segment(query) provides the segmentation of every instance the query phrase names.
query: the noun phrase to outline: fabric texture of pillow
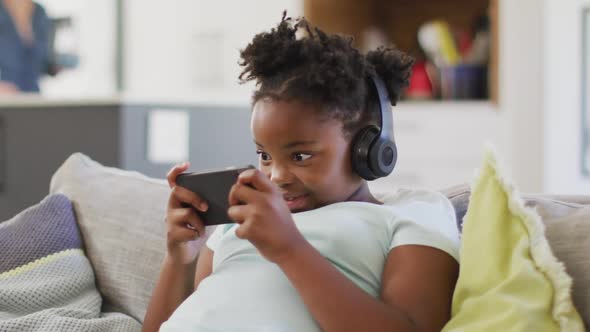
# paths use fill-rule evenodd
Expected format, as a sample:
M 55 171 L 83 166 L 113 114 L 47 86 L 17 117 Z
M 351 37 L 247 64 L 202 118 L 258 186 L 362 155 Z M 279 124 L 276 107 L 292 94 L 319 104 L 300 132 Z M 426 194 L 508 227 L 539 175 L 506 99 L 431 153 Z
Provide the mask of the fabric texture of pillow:
M 448 332 L 463 331 L 584 331 L 583 323 L 573 304 L 571 296 L 572 280 L 567 274 L 563 265 L 554 256 L 544 234 L 544 226 L 538 214 L 532 209 L 525 206 L 524 202 L 511 184 L 501 175 L 493 149 L 489 148 L 485 154 L 483 165 L 474 184 L 463 226 L 460 274 L 453 297 L 452 310 L 452 318 L 442 331 Z
M 137 172 L 110 167 L 105 167 L 81 153 L 75 153 L 68 158 L 52 177 L 50 189 L 50 193 L 63 193 L 72 200 L 76 214 L 85 249 L 94 269 L 98 288 L 104 299 L 103 312 L 121 312 L 129 315 L 142 322 L 166 252 L 166 235 L 165 212 L 170 191 L 166 180 L 151 178 Z M 208 229 L 209 234 L 213 231 Z
M 456 217 L 457 227 L 461 233 L 462 227 L 463 219 L 466 212 L 469 201 L 470 189 L 469 184 L 463 184 L 447 188 L 441 191 L 451 202 L 454 208 Z
M 573 299 L 586 327 L 590 326 L 590 286 L 590 239 L 590 196 L 582 196 L 544 195 L 535 194 L 523 196 L 527 206 L 533 207 L 541 217 L 546 229 L 546 237 L 556 257 L 565 264 L 566 270 L 573 280 Z M 453 203 L 456 211 L 459 229 L 468 206 L 471 190 L 467 184 L 446 189 L 442 191 Z
M 545 219 L 547 237 L 556 256 L 565 263 L 567 271 L 572 277 L 574 281 L 573 286 L 573 300 L 581 315 L 587 328 L 590 326 L 590 206 L 585 206 L 584 208 L 578 209 L 572 213 L 562 217 Z
M 0 263 L 0 332 L 34 331 L 141 331 L 141 324 L 129 316 L 118 313 L 101 314 L 102 299 L 95 285 L 95 278 L 90 264 L 82 249 L 82 243 L 71 203 L 65 195 L 55 194 L 47 197 L 37 205 L 28 208 L 11 219 L 0 224 L 0 252 L 2 256 Z

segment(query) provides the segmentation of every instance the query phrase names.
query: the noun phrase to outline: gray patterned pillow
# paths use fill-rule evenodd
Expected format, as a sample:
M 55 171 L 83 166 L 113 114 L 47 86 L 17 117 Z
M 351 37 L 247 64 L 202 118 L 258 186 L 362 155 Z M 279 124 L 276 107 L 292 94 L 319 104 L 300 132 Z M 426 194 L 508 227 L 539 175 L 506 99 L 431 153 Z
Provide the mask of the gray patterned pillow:
M 25 210 L 11 219 L 0 224 L 0 308 L 0 331 L 6 332 L 29 331 L 141 331 L 141 324 L 130 317 L 119 314 L 102 315 L 101 310 L 101 297 L 96 288 L 92 268 L 82 249 L 82 242 L 71 202 L 66 196 L 59 194 L 47 196 L 41 203 Z
M 0 253 L 2 253 L 2 260 L 0 260 L 0 274 L 14 269 L 36 260 L 67 249 L 82 248 L 82 242 L 70 200 L 66 196 L 58 194 L 48 196 L 40 203 L 22 212 L 10 220 L 0 224 Z
M 55 253 L 69 249 L 82 248 L 82 243 L 71 203 L 67 197 L 60 194 L 47 196 L 41 203 L 22 212 L 10 220 L 0 224 L 0 253 L 2 253 L 2 260 L 0 260 L 0 274 Z

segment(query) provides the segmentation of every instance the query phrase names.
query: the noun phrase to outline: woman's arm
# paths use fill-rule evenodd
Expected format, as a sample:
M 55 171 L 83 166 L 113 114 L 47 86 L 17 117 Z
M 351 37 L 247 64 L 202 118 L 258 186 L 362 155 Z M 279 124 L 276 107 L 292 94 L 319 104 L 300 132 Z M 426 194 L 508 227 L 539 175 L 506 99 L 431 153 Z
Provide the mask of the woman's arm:
M 11 95 L 19 93 L 19 91 L 18 87 L 14 84 L 10 82 L 0 80 L 0 96 L 3 95 Z
M 334 331 L 342 332 L 349 331 L 394 331 L 398 332 L 413 331 L 440 331 L 450 317 L 450 312 L 452 295 L 458 275 L 458 263 L 449 255 L 435 248 L 413 245 L 406 245 L 395 248 L 389 253 L 384 269 L 382 279 L 381 301 L 374 298 L 358 287 L 330 263 L 312 246 L 307 243 L 278 264 L 302 297 L 306 305 L 323 330 L 327 332 Z
M 147 309 L 143 324 L 142 332 L 157 332 L 162 324 L 171 316 L 174 311 L 197 287 L 201 280 L 211 274 L 212 266 L 213 251 L 204 245 L 201 250 L 196 264 L 175 264 L 170 259 L 165 258 L 162 269 L 151 299 Z

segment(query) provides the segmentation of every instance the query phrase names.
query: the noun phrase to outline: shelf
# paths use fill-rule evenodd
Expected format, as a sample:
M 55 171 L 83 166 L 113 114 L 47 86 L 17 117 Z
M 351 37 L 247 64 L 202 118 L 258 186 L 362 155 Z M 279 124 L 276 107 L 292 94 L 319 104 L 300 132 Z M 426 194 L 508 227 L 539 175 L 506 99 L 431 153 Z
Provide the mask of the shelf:
M 482 101 L 456 100 L 458 101 L 402 101 L 392 108 L 394 111 L 409 112 L 422 111 L 461 112 L 497 112 L 499 109 L 498 105 L 491 101 L 486 100 Z
M 305 17 L 312 23 L 328 33 L 341 33 L 353 36 L 355 46 L 365 51 L 366 32 L 370 29 L 377 28 L 383 33 L 384 37 L 401 49 L 419 59 L 422 55 L 417 37 L 420 26 L 427 21 L 442 19 L 449 23 L 452 28 L 459 28 L 467 31 L 472 28 L 477 17 L 488 14 L 490 25 L 490 49 L 488 67 L 488 95 L 491 102 L 498 103 L 498 0 L 451 0 L 447 1 L 431 0 L 382 0 L 368 1 L 346 0 L 326 0 L 322 1 L 304 0 L 304 7 Z

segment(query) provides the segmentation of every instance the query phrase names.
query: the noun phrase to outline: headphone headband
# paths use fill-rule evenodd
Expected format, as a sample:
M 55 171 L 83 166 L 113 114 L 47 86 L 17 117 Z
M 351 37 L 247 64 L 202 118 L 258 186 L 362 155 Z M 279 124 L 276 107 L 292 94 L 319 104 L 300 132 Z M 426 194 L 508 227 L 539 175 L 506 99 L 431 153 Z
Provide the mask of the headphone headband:
M 377 74 L 369 74 L 369 78 L 373 85 L 377 94 L 380 119 L 379 127 L 380 129 L 380 137 L 387 140 L 394 141 L 393 132 L 393 119 L 391 109 L 391 102 L 388 95 L 385 85 L 381 78 L 376 75 Z

